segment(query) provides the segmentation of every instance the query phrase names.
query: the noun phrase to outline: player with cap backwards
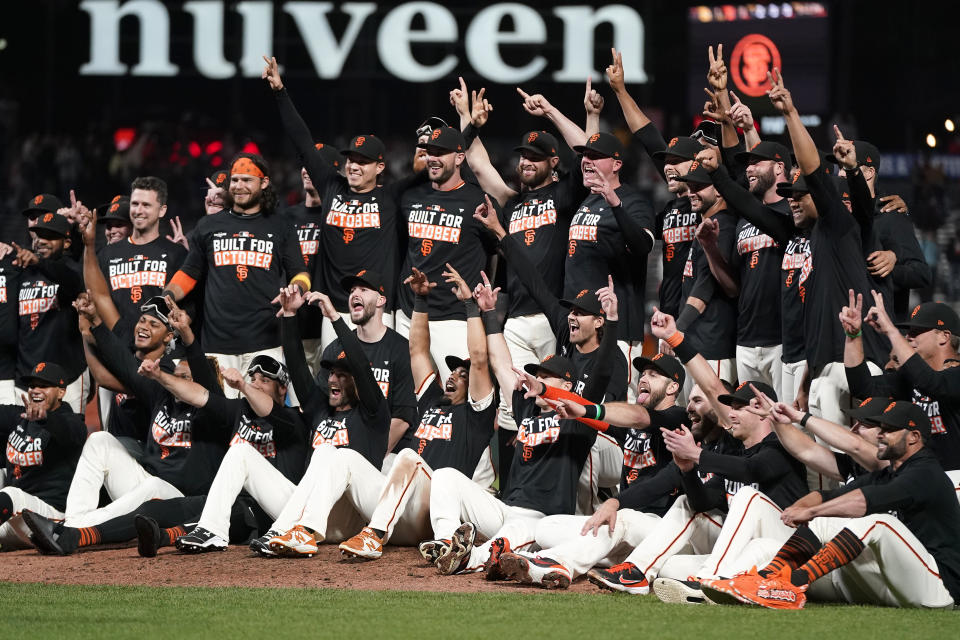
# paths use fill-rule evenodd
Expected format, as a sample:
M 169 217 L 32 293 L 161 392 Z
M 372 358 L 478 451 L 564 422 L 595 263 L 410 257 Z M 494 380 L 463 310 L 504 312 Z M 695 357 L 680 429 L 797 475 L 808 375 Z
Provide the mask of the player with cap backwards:
M 960 602 L 960 541 L 955 534 L 960 526 L 960 509 L 953 486 L 926 444 L 930 436 L 930 422 L 922 408 L 908 401 L 896 401 L 872 417 L 881 424 L 877 457 L 891 464 L 831 491 L 814 491 L 785 510 L 781 516 L 784 523 L 796 530 L 769 564 L 728 580 L 717 580 L 704 583 L 710 597 L 722 602 L 743 602 L 776 609 L 801 609 L 809 596 L 821 600 L 902 607 L 945 608 Z
M 280 359 L 279 328 L 271 302 L 282 285 L 289 282 L 308 292 L 311 284 L 293 229 L 281 216 L 274 215 L 278 197 L 271 187 L 267 163 L 257 154 L 241 153 L 231 163 L 230 185 L 226 198 L 227 210 L 200 219 L 194 231 L 188 254 L 182 266 L 167 284 L 164 292 L 178 302 L 193 289 L 198 281 L 204 282 L 203 324 L 201 333 L 204 351 L 216 357 L 224 369 L 246 370 L 256 355 L 265 354 L 276 360 Z M 236 389 L 226 390 L 228 397 L 237 397 Z
M 65 370 L 54 362 L 42 361 L 35 364 L 18 383 L 27 390 L 21 399 L 22 406 L 0 403 L 0 437 L 5 444 L 5 485 L 0 491 L 0 548 L 7 550 L 29 547 L 28 531 L 21 523 L 21 512 L 28 509 L 51 518 L 62 518 L 68 488 L 88 431 L 81 415 L 75 413 L 63 401 L 67 379 Z
M 874 303 L 864 316 L 862 298 L 851 291 L 848 304 L 840 312 L 840 321 L 847 336 L 844 352 L 844 364 L 852 395 L 859 397 L 889 395 L 898 400 L 910 400 L 924 409 L 931 423 L 931 435 L 927 446 L 953 478 L 960 479 L 960 373 L 958 348 L 960 344 L 960 317 L 947 303 L 927 302 L 915 307 L 909 319 L 895 325 L 886 311 L 883 297 L 873 291 Z M 865 363 L 863 350 L 862 325 L 863 319 L 891 342 L 893 355 L 899 363 L 899 367 L 877 376 L 872 375 Z

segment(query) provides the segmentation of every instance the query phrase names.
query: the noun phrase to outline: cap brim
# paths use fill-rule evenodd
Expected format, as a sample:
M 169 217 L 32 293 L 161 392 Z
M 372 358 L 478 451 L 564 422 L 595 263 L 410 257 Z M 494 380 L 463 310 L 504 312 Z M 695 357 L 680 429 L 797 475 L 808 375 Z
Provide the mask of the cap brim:
M 599 316 L 604 316 L 602 309 L 592 309 L 579 303 L 579 302 L 563 299 L 558 302 L 562 307 L 569 309 L 578 308 L 592 315 Z
M 545 159 L 552 157 L 556 157 L 557 154 L 552 154 L 548 153 L 542 149 L 533 146 L 527 145 L 522 145 L 514 148 L 514 152 L 527 152 L 531 154 L 539 156 Z
M 594 153 L 606 158 L 615 158 L 616 156 L 605 151 L 600 150 L 589 146 L 583 145 L 577 145 L 572 148 L 576 153 L 582 154 L 587 151 Z
M 470 366 L 470 359 L 462 359 L 456 356 L 447 355 L 449 356 L 445 356 L 444 360 L 448 368 L 451 372 L 460 367 L 465 367 L 469 372 Z
M 383 160 L 382 156 L 378 155 L 369 154 L 358 150 L 353 149 L 340 154 L 345 158 L 354 155 L 359 156 L 368 160 L 373 161 L 379 162 Z
M 371 283 L 361 277 L 355 276 L 347 276 L 340 280 L 341 287 L 345 292 L 349 293 L 353 286 L 358 284 L 375 291 L 380 291 L 380 288 L 375 286 Z
M 345 359 L 329 360 L 321 360 L 320 365 L 321 369 L 331 370 L 336 368 L 350 372 L 352 375 L 352 370 L 349 365 L 348 361 Z
M 749 401 L 732 394 L 723 394 L 718 396 L 718 401 L 722 404 L 727 406 L 731 406 L 736 403 L 737 404 L 748 405 Z

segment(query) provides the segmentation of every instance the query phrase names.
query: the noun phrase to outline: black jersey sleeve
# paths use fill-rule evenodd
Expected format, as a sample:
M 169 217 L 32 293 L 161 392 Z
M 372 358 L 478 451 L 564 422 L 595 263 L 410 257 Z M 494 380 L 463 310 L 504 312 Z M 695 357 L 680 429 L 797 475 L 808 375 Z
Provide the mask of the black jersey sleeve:
M 206 247 L 204 246 L 205 236 L 200 226 L 205 221 L 211 218 L 203 218 L 189 235 L 189 243 L 190 247 L 181 265 L 179 270 L 188 276 L 195 280 L 200 280 L 206 272 L 207 266 Z M 197 301 L 198 306 L 202 307 L 202 301 Z
M 280 256 L 286 278 L 289 280 L 298 273 L 306 272 L 310 272 L 304 260 L 299 244 L 296 232 L 292 225 L 283 225 L 282 230 L 280 251 L 282 252 Z
M 701 470 L 721 475 L 728 479 L 744 483 L 757 483 L 769 481 L 784 475 L 791 469 L 787 454 L 778 446 L 765 446 L 752 456 L 734 456 L 708 451 L 701 452 L 699 466 Z
M 872 229 L 874 216 L 874 200 L 870 193 L 867 183 L 861 171 L 854 172 L 846 172 L 846 180 L 850 190 L 851 212 L 861 228 L 868 229 Z
M 857 224 L 857 220 L 845 207 L 830 176 L 826 172 L 821 164 L 817 169 L 805 177 L 808 186 L 818 212 L 817 225 L 821 225 L 831 233 L 842 234 Z
M 163 393 L 163 388 L 156 382 L 138 374 L 139 362 L 133 354 L 110 329 L 102 323 L 91 329 L 91 334 L 96 341 L 98 351 L 104 365 L 132 394 L 139 398 L 148 406 L 152 406 Z
M 38 270 L 51 280 L 59 285 L 57 296 L 59 305 L 69 307 L 79 294 L 84 291 L 82 273 L 77 267 L 77 263 L 71 259 L 62 255 L 56 258 L 40 259 L 37 265 Z
M 914 226 L 909 215 L 892 212 L 878 219 L 876 223 L 884 249 L 893 251 L 896 255 L 896 263 L 891 274 L 895 285 L 899 289 L 915 289 L 929 286 L 932 280 L 932 272 L 925 259 L 916 237 Z
M 672 460 L 652 476 L 644 478 L 634 482 L 621 491 L 619 498 L 620 507 L 633 509 L 644 512 L 648 506 L 669 495 L 681 487 L 681 472 Z
M 620 360 L 615 357 L 618 348 L 616 343 L 618 332 L 618 321 L 604 321 L 604 333 L 597 351 L 595 359 L 595 366 L 583 391 L 583 398 L 595 403 L 602 403 L 614 374 L 614 368 Z
M 650 158 L 656 168 L 658 175 L 666 182 L 666 177 L 663 172 L 664 166 L 664 156 L 654 156 L 655 153 L 665 150 L 667 148 L 667 144 L 661 133 L 653 123 L 650 122 L 633 133 L 633 138 L 639 143 Z
M 636 259 L 640 259 L 648 254 L 652 248 L 653 242 L 654 215 L 652 209 L 647 201 L 641 198 L 633 198 L 627 207 L 622 201 L 620 206 L 612 207 L 612 211 L 629 249 Z
M 205 388 L 209 391 L 222 394 L 222 389 L 219 384 L 216 371 L 212 362 L 209 361 L 201 347 L 198 338 L 192 343 L 184 348 L 193 381 Z
M 81 415 L 70 411 L 58 411 L 47 414 L 44 425 L 53 438 L 53 443 L 46 442 L 45 447 L 49 447 L 53 444 L 58 450 L 67 451 L 82 448 L 88 434 L 87 428 Z
M 283 442 L 294 442 L 302 438 L 305 432 L 305 424 L 300 413 L 296 410 L 278 403 L 274 402 L 271 411 L 265 418 L 273 428 L 276 440 Z
M 552 293 L 536 267 L 529 259 L 512 235 L 508 234 L 501 241 L 500 245 L 508 266 L 514 271 L 518 278 L 544 313 L 555 335 L 566 329 L 567 310 L 559 304 L 559 299 Z
M 954 404 L 960 402 L 960 367 L 951 367 L 938 371 L 933 370 L 922 358 L 919 354 L 914 354 L 903 363 L 900 370 L 908 380 L 910 384 L 922 393 L 938 401 Z
M 316 148 L 311 132 L 296 108 L 286 89 L 274 92 L 276 100 L 282 127 L 294 146 L 303 163 L 312 182 L 322 194 L 330 183 L 340 178 L 339 174 L 325 162 Z
M 781 246 L 785 246 L 795 233 L 795 228 L 790 218 L 779 214 L 763 204 L 746 189 L 734 180 L 725 167 L 722 166 L 710 174 L 717 191 L 738 214 L 775 240 Z
M 16 405 L 9 405 L 5 404 L 0 406 L 0 442 L 5 442 L 21 418 L 20 415 L 23 411 L 23 407 Z
M 342 346 L 345 357 L 352 373 L 362 410 L 369 415 L 375 414 L 386 401 L 376 380 L 369 362 L 363 351 L 358 338 L 347 326 L 342 317 L 332 324 Z
M 321 388 L 317 385 L 310 372 L 303 349 L 296 316 L 281 317 L 281 342 L 285 360 L 295 392 L 306 410 L 312 415 L 314 413 L 313 408 L 320 402 L 326 403 L 327 399 Z
M 865 361 L 854 367 L 846 367 L 845 372 L 851 396 L 855 398 L 865 399 L 875 397 L 895 397 L 900 395 L 900 386 L 898 382 L 899 376 L 897 372 L 885 372 L 876 376 L 871 373 Z
M 726 510 L 724 479 L 718 475 L 712 477 L 704 483 L 695 467 L 693 470 L 681 473 L 681 484 L 691 508 L 698 512 L 705 512 L 715 509 Z

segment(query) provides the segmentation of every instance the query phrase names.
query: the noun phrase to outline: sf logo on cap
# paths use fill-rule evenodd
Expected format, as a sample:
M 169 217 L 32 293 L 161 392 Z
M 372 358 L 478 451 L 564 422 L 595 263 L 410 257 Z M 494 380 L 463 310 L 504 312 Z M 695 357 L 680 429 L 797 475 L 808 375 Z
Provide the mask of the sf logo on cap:
M 527 141 L 528 143 L 532 143 L 536 140 L 538 136 L 538 132 L 531 132 L 528 136 Z
M 591 144 L 595 142 L 599 139 L 599 133 L 595 133 L 590 137 L 589 142 Z
M 46 366 L 44 362 L 41 362 L 36 365 L 35 369 L 35 373 L 39 373 L 43 371 L 44 370 Z
M 678 137 L 673 137 L 668 144 L 668 147 L 673 147 L 677 145 L 678 143 Z
M 34 198 L 33 204 L 37 205 L 41 204 L 43 201 L 43 195 L 39 195 Z
M 587 289 L 583 289 L 585 290 L 581 290 L 576 296 L 576 299 L 579 299 L 583 297 L 587 294 L 589 290 Z
M 115 204 L 117 203 L 113 204 L 112 204 L 109 210 L 110 213 L 112 213 L 116 212 L 119 208 L 119 204 Z
M 53 220 L 53 215 L 52 213 L 48 213 L 44 215 L 43 220 L 44 223 L 47 223 Z
M 433 131 L 431 135 L 431 139 L 434 140 L 438 139 L 441 134 L 442 130 L 438 128 Z
M 357 278 L 363 277 L 367 270 L 364 269 L 364 270 L 359 271 L 356 275 Z
M 365 137 L 363 136 L 358 136 L 355 142 L 355 147 L 362 147 L 365 142 Z
M 217 176 L 216 184 L 221 184 L 225 181 L 226 177 L 226 173 L 219 173 Z
M 695 170 L 701 165 L 698 161 L 694 160 L 691 165 L 689 170 L 688 173 L 692 173 Z
M 913 310 L 911 313 L 911 318 L 915 317 L 918 313 L 921 305 L 917 305 Z

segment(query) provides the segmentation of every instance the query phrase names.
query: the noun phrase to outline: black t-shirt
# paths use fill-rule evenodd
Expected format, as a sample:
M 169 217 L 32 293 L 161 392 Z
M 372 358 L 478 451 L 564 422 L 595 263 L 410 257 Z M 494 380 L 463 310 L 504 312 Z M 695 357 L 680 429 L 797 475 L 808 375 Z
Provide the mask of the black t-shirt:
M 898 321 L 906 318 L 909 305 L 910 290 L 930 286 L 932 274 L 917 240 L 913 223 L 911 217 L 907 214 L 896 211 L 882 212 L 878 210 L 884 205 L 878 199 L 875 204 L 874 228 L 878 235 L 883 249 L 895 251 L 897 261 L 890 276 L 894 289 L 894 320 Z
M 682 288 L 682 299 L 684 303 L 691 296 L 703 301 L 707 308 L 684 330 L 695 350 L 709 360 L 717 360 L 735 357 L 737 329 L 737 300 L 725 294 L 710 271 L 706 255 L 698 240 L 694 241 L 684 268 Z M 717 212 L 712 216 L 719 224 L 718 248 L 725 260 L 732 265 L 736 264 L 734 258 L 737 218 L 727 210 Z
M 642 340 L 644 335 L 645 308 L 644 303 L 646 276 L 647 252 L 641 252 L 639 247 L 632 246 L 627 237 L 646 235 L 650 246 L 653 240 L 654 214 L 648 201 L 635 189 L 628 185 L 622 185 L 615 190 L 622 204 L 613 209 L 600 194 L 588 195 L 572 218 L 568 231 L 567 254 L 564 277 L 564 299 L 572 300 L 583 290 L 595 291 L 608 285 L 608 275 L 612 275 L 619 302 L 618 311 L 620 317 L 619 338 L 623 340 Z
M 523 390 L 514 392 L 512 402 L 513 414 L 518 425 L 517 442 L 511 467 L 507 493 L 502 499 L 505 504 L 539 511 L 547 515 L 574 513 L 580 473 L 596 437 L 596 430 L 574 420 L 560 420 L 555 412 L 542 412 L 533 399 L 524 398 Z
M 407 422 L 411 430 L 415 424 L 418 413 L 410 367 L 409 346 L 408 340 L 392 329 L 388 328 L 386 332 L 379 341 L 371 343 L 360 340 L 360 345 L 368 359 L 374 376 L 389 405 L 391 416 Z M 325 348 L 321 359 L 335 361 L 344 349 L 338 337 Z M 316 377 L 316 383 L 326 394 L 329 371 L 321 367 Z
M 804 303 L 806 299 L 808 288 L 807 280 L 812 268 L 809 239 L 805 232 L 799 232 L 786 243 L 781 265 L 781 325 L 782 347 L 781 360 L 786 363 L 796 363 L 804 360 L 806 345 L 804 338 Z
M 540 274 L 552 294 L 558 297 L 562 294 L 564 264 L 567 242 L 567 232 L 574 211 L 584 196 L 585 190 L 582 184 L 582 175 L 578 169 L 565 175 L 559 180 L 539 189 L 522 192 L 507 202 L 501 214 L 501 223 L 508 234 L 514 236 Z M 508 310 L 508 317 L 536 314 L 542 311 L 512 269 L 507 271 L 507 288 L 510 304 Z
M 622 445 L 624 456 L 620 485 L 623 490 L 635 482 L 643 481 L 659 472 L 672 458 L 666 448 L 660 428 L 674 430 L 683 425 L 689 426 L 690 421 L 685 408 L 674 406 L 664 410 L 647 409 L 651 423 L 649 427 L 642 429 L 631 428 L 625 430 L 617 429 L 616 432 L 625 431 Z
M 0 259 L 0 380 L 8 380 L 14 378 L 16 370 L 17 356 L 17 348 L 19 332 L 18 325 L 18 304 L 21 269 L 13 265 L 14 253 Z
M 17 377 L 28 374 L 36 363 L 43 361 L 55 362 L 66 370 L 68 384 L 76 379 L 86 367 L 78 324 L 78 316 L 71 304 L 82 289 L 82 278 L 79 266 L 74 260 L 66 257 L 44 260 L 22 271 L 19 295 L 19 350 L 17 364 Z
M 195 280 L 205 279 L 205 288 L 202 339 L 204 350 L 209 353 L 238 354 L 272 348 L 279 345 L 278 325 L 271 302 L 293 276 L 306 270 L 295 233 L 283 216 L 256 214 L 242 217 L 228 209 L 203 218 L 197 223 L 191 248 L 180 270 Z
M 723 475 L 712 471 L 704 467 L 701 459 L 701 464 L 696 465 L 690 470 L 681 474 L 681 483 L 683 491 L 689 502 L 690 507 L 696 511 L 702 512 L 717 510 L 724 512 L 728 511 L 728 502 L 727 481 Z M 726 462 L 737 462 L 733 459 L 744 456 L 744 449 L 742 443 L 731 436 L 720 427 L 716 427 L 720 432 L 717 438 L 702 444 L 703 454 L 708 452 L 712 455 L 719 456 L 719 460 Z
M 781 306 L 772 303 L 780 291 L 780 271 L 783 260 L 784 248 L 746 219 L 741 218 L 736 225 L 736 250 L 739 257 L 740 291 L 738 301 L 738 319 L 737 344 L 748 347 L 777 345 L 781 343 Z M 788 201 L 783 199 L 768 206 L 786 216 L 790 215 Z
M 292 226 L 298 240 L 301 254 L 311 278 L 312 290 L 323 291 L 329 290 L 323 285 L 321 265 L 325 261 L 321 248 L 321 236 L 323 207 L 307 207 L 303 202 L 284 209 L 283 215 Z M 305 304 L 298 312 L 297 317 L 300 323 L 300 333 L 303 339 L 321 338 L 323 316 L 318 306 Z
M 66 497 L 88 432 L 82 416 L 71 411 L 68 405 L 62 404 L 57 410 L 50 412 L 44 420 L 30 422 L 20 416 L 24 408 L 13 405 L 0 405 L 0 437 L 6 442 L 5 455 L 6 485 L 17 488 L 44 501 L 51 506 L 61 511 L 65 509 Z
M 692 211 L 688 197 L 684 196 L 669 202 L 656 218 L 656 232 L 661 241 L 661 262 L 663 275 L 659 291 L 660 310 L 676 318 L 679 314 L 684 302 L 681 291 L 685 262 L 695 238 L 695 232 L 701 220 L 700 214 Z
M 120 315 L 119 327 L 114 327 L 115 332 L 125 337 L 132 336 L 132 329 L 141 315 L 140 306 L 149 298 L 160 295 L 182 263 L 187 253 L 183 245 L 171 242 L 161 235 L 152 241 L 144 244 L 133 244 L 129 238 L 103 247 L 98 256 L 100 268 L 111 292 L 111 298 Z
M 457 405 L 445 404 L 442 389 L 435 375 L 421 396 L 418 403 L 423 409 L 420 420 L 413 433 L 413 448 L 433 470 L 448 467 L 455 468 L 467 477 L 472 477 L 481 457 L 489 444 L 493 435 L 498 402 L 494 393 L 484 408 L 477 410 L 471 400 Z M 484 398 L 475 404 L 482 406 Z
M 868 472 L 850 455 L 842 452 L 833 452 L 842 484 L 846 484 L 852 481 L 858 477 Z
M 818 211 L 818 218 L 810 232 L 810 244 L 812 269 L 806 281 L 807 295 L 804 307 L 804 320 L 807 364 L 814 375 L 826 365 L 832 362 L 842 362 L 845 337 L 842 326 L 836 317 L 840 309 L 849 302 L 849 289 L 864 296 L 864 300 L 873 300 L 870 293 L 872 286 L 864 260 L 859 225 L 842 203 L 831 178 L 819 168 L 805 178 Z M 886 362 L 889 344 L 868 326 L 863 326 L 864 348 L 867 359 L 877 363 Z
M 562 351 L 562 355 L 570 359 L 574 367 L 574 378 L 573 393 L 583 396 L 593 374 L 598 365 L 598 357 L 601 352 L 600 348 L 590 352 L 584 353 L 571 346 L 567 349 Z M 586 398 L 591 401 L 600 402 L 625 401 L 627 396 L 627 390 L 629 365 L 620 349 L 614 349 L 611 356 L 613 361 L 610 373 L 610 379 L 602 398 Z
M 945 473 L 932 452 L 927 449 L 922 449 L 905 460 L 895 470 L 893 465 L 859 477 L 851 482 L 832 491 L 823 492 L 823 500 L 827 501 L 859 489 L 865 497 L 867 514 L 893 512 L 936 560 L 938 574 L 955 602 L 960 602 L 960 537 L 956 536 L 960 528 L 960 507 L 953 484 Z
M 411 273 L 411 268 L 415 267 L 425 273 L 430 282 L 444 283 L 442 274 L 448 261 L 459 273 L 470 287 L 481 281 L 480 272 L 485 268 L 488 254 L 492 252 L 493 239 L 473 217 L 476 207 L 485 201 L 483 192 L 473 184 L 463 182 L 459 187 L 446 191 L 435 190 L 430 182 L 407 189 L 401 196 L 400 203 L 401 224 L 406 222 L 407 247 L 404 262 L 399 276 L 401 280 Z M 428 298 L 430 320 L 465 320 L 465 310 L 447 285 L 436 287 Z M 398 286 L 399 306 L 408 317 L 412 315 L 413 294 L 408 286 Z

